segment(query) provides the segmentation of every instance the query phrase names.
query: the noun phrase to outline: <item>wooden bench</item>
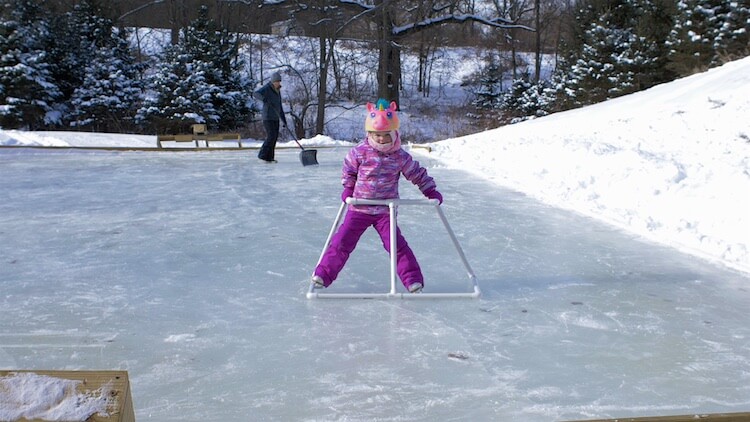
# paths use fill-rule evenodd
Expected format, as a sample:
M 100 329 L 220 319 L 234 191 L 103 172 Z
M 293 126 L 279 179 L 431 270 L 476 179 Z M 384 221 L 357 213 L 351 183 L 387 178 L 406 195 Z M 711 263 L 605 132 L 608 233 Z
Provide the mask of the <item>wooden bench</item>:
M 164 148 L 162 143 L 166 141 L 173 142 L 193 142 L 196 149 L 197 148 L 201 147 L 201 141 L 204 142 L 205 147 L 209 147 L 211 142 L 219 142 L 232 141 L 237 142 L 238 147 L 242 149 L 242 143 L 240 133 L 220 133 L 218 134 L 206 134 L 202 135 L 190 134 L 168 135 L 157 135 L 157 144 L 159 148 Z
M 195 149 L 201 147 L 200 142 L 201 141 L 205 142 L 205 146 L 206 148 L 210 147 L 210 142 L 216 142 L 233 141 L 237 142 L 239 148 L 242 148 L 241 138 L 239 133 L 226 133 L 208 134 L 206 124 L 194 124 L 191 126 L 193 133 L 191 134 L 181 134 L 173 135 L 169 134 L 165 135 L 157 135 L 157 145 L 159 148 L 163 148 L 162 142 L 168 141 L 175 142 L 194 142 Z
M 157 135 L 157 144 L 159 148 L 163 148 L 162 142 L 166 141 L 181 142 L 194 142 L 196 148 L 199 147 L 198 139 L 194 139 L 195 135 L 187 134 L 182 135 Z
M 209 147 L 209 142 L 217 142 L 232 141 L 236 141 L 239 148 L 242 148 L 242 144 L 241 139 L 239 133 L 221 133 L 219 134 L 213 134 L 205 135 L 205 139 L 202 139 L 206 142 L 206 147 Z

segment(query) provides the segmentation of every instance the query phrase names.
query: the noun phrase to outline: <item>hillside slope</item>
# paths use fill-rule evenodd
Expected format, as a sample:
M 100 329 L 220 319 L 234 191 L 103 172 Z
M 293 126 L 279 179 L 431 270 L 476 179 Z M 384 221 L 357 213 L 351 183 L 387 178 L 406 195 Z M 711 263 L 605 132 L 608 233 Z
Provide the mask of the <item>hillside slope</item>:
M 468 136 L 434 143 L 432 155 L 448 165 L 466 169 L 500 184 L 526 193 L 553 205 L 575 210 L 693 254 L 720 262 L 730 267 L 750 272 L 750 127 L 750 56 L 709 71 L 606 102 Z

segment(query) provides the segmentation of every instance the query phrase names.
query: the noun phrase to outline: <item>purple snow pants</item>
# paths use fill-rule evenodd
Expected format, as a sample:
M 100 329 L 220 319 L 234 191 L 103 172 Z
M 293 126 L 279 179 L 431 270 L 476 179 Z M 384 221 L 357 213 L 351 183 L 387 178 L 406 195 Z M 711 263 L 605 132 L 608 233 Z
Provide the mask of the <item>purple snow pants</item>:
M 319 265 L 315 268 L 315 274 L 323 279 L 325 286 L 328 287 L 335 279 L 344 266 L 365 230 L 370 226 L 374 226 L 381 238 L 384 247 L 390 254 L 390 234 L 389 213 L 375 215 L 349 210 L 345 216 L 344 221 L 335 234 Z M 415 255 L 402 235 L 400 230 L 397 226 L 397 273 L 404 286 L 408 289 L 410 285 L 416 282 L 423 283 L 423 276 Z

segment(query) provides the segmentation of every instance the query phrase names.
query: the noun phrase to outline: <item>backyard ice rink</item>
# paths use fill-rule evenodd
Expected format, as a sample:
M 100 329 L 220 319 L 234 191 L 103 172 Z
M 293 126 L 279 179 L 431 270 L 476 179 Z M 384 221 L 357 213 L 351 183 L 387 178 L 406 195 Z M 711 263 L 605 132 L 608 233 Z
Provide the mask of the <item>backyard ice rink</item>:
M 137 421 L 163 421 L 373 421 L 499 420 L 535 421 L 743 411 L 750 410 L 750 276 L 684 254 L 572 212 L 561 210 L 443 165 L 414 150 L 415 157 L 429 169 L 445 198 L 443 209 L 474 270 L 483 293 L 480 300 L 306 300 L 309 278 L 339 206 L 341 162 L 348 148 L 320 149 L 317 167 L 301 167 L 296 152 L 278 151 L 279 165 L 260 165 L 252 151 L 188 153 L 52 151 L 13 149 L 0 151 L 0 322 L 0 369 L 124 370 L 129 373 Z M 426 207 L 401 208 L 398 222 L 424 268 L 427 292 L 467 291 L 467 275 L 434 211 Z M 331 291 L 383 292 L 388 290 L 388 257 L 373 230 L 367 232 Z M 418 189 L 403 181 L 401 197 L 419 198 Z

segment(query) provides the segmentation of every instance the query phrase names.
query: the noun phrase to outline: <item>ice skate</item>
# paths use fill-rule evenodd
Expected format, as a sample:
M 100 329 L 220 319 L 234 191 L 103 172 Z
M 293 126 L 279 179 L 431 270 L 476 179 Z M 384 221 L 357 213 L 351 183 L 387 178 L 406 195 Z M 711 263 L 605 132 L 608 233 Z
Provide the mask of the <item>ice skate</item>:
M 422 291 L 423 287 L 423 283 L 419 282 L 416 282 L 408 286 L 408 289 L 410 293 L 418 293 Z
M 311 280 L 314 285 L 315 288 L 325 288 L 325 285 L 323 279 L 316 275 L 314 275 Z

